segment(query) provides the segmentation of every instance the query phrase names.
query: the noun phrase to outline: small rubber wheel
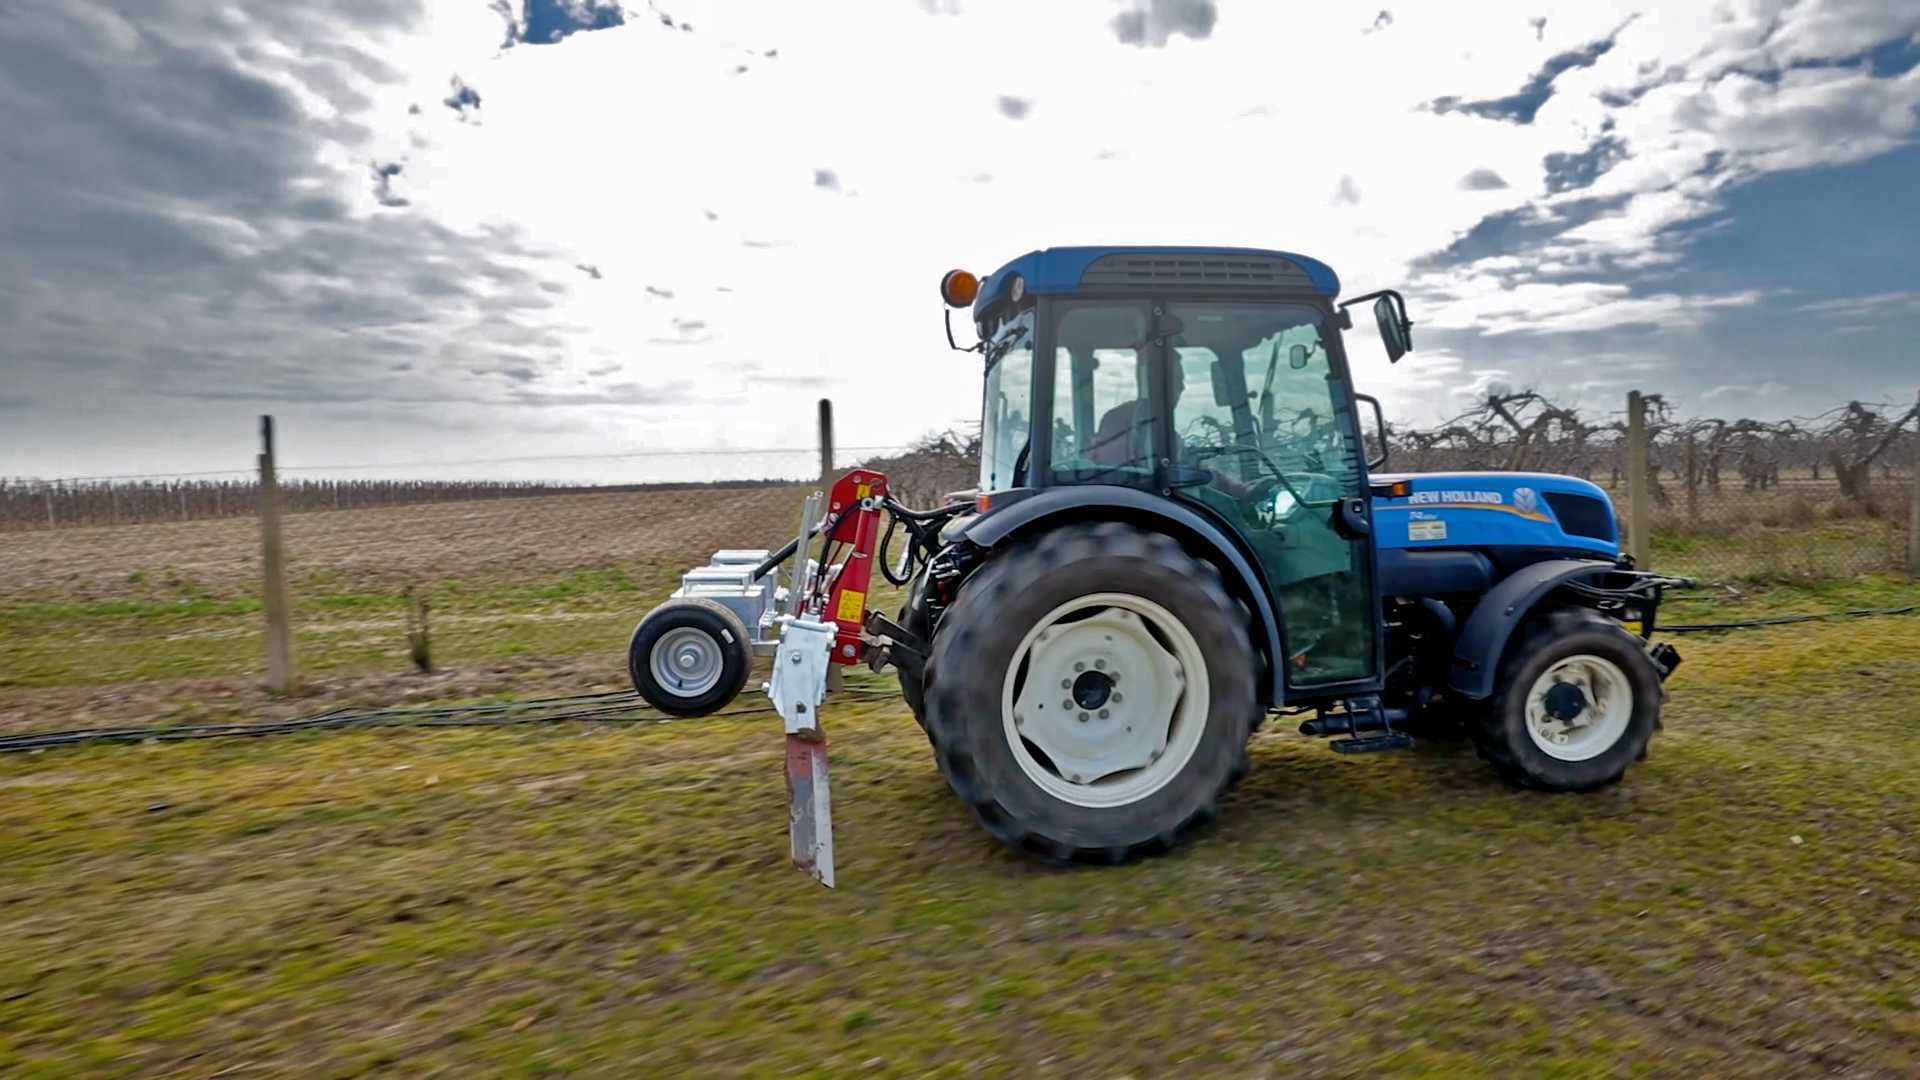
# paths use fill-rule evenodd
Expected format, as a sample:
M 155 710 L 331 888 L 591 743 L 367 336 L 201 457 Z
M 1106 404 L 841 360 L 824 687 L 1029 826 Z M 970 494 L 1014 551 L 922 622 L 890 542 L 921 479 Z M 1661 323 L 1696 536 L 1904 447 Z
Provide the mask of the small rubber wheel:
M 1255 696 L 1256 659 L 1242 609 L 1226 591 L 1215 568 L 1185 552 L 1174 538 L 1118 523 L 1065 526 L 1021 541 L 973 574 L 943 616 L 926 673 L 926 716 L 942 775 L 988 833 L 1015 849 L 1049 862 L 1119 862 L 1173 847 L 1195 827 L 1215 818 L 1226 791 L 1248 771 L 1247 742 L 1260 711 Z
M 1496 696 L 1468 726 L 1480 753 L 1512 784 L 1540 790 L 1566 792 L 1590 791 L 1619 781 L 1634 761 L 1642 759 L 1659 724 L 1664 692 L 1658 672 L 1640 641 L 1617 622 L 1583 609 L 1555 609 L 1529 621 L 1503 659 L 1496 681 Z
M 686 717 L 705 716 L 728 705 L 743 689 L 752 665 L 751 642 L 743 622 L 730 610 L 708 599 L 682 598 L 667 601 L 642 618 L 629 643 L 629 670 L 637 692 L 652 706 L 671 715 Z

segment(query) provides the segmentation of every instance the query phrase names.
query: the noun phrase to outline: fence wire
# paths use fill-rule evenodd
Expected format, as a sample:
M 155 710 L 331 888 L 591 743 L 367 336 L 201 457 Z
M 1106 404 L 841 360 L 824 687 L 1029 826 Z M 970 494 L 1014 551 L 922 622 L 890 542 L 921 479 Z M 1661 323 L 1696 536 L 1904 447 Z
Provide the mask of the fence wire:
M 818 447 L 740 449 L 663 449 L 623 453 L 512 457 L 464 461 L 279 466 L 278 484 L 282 509 L 288 513 L 412 506 L 435 503 L 650 490 L 721 487 L 754 487 L 817 478 L 820 460 Z M 260 489 L 257 473 L 231 472 L 84 477 L 50 480 L 0 479 L 0 531 L 258 517 Z M 591 482 L 490 479 L 431 479 L 419 475 L 445 471 L 511 467 L 563 468 L 599 477 Z M 879 458 L 902 463 L 909 486 L 928 473 L 905 445 L 836 447 L 835 466 L 842 469 Z M 413 474 L 392 478 L 352 478 L 339 475 L 357 470 Z
M 1920 572 L 1912 552 L 1914 473 L 1920 466 L 1920 407 L 1852 402 L 1815 416 L 1776 422 L 1682 418 L 1657 395 L 1647 395 L 1650 568 L 1717 582 L 1812 579 Z M 667 449 L 453 461 L 281 466 L 282 505 L 289 513 L 408 506 L 430 503 L 713 486 L 743 487 L 816 478 L 819 469 L 818 447 L 746 449 Z M 1626 488 L 1626 427 L 1611 416 L 1590 421 L 1531 392 L 1501 394 L 1458 418 L 1430 428 L 1390 428 L 1386 434 L 1394 471 L 1541 471 L 1588 478 L 1610 493 L 1628 535 L 1635 527 Z M 110 476 L 48 481 L 0 479 L 0 531 L 258 516 L 259 485 L 252 473 Z M 976 483 L 978 438 L 949 432 L 906 446 L 838 447 L 835 468 L 866 464 L 886 470 L 897 497 L 913 505 L 931 505 Z M 594 482 L 419 478 L 459 470 L 523 471 L 532 467 L 594 477 Z M 355 472 L 386 472 L 389 478 L 354 476 Z

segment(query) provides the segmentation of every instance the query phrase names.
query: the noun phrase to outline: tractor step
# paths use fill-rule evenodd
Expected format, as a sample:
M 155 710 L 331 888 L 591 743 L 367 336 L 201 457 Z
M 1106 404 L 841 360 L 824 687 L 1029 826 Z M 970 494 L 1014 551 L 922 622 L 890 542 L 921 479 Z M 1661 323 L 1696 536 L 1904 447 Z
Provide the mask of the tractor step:
M 1414 739 L 1403 731 L 1370 736 L 1358 736 L 1330 741 L 1328 745 L 1337 752 L 1347 754 L 1370 753 L 1398 749 L 1410 748 L 1414 746 Z
M 1415 745 L 1412 737 L 1405 732 L 1395 730 L 1396 724 L 1405 724 L 1410 717 L 1407 708 L 1383 706 L 1377 696 L 1368 696 L 1344 701 L 1338 711 L 1323 710 L 1299 726 L 1302 734 L 1318 736 L 1347 735 L 1328 744 L 1337 752 L 1346 754 L 1365 753 L 1406 748 Z

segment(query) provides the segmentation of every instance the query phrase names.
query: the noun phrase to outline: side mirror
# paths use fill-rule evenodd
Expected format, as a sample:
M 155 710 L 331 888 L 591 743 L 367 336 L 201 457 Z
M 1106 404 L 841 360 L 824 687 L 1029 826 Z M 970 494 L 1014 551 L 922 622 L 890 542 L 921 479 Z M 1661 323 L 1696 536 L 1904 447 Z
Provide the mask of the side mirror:
M 1289 351 L 1289 361 L 1291 369 L 1296 370 L 1304 369 L 1308 364 L 1310 353 L 1304 344 L 1294 344 Z
M 1378 399 L 1370 395 L 1355 393 L 1354 397 L 1356 401 L 1364 402 L 1370 405 L 1375 415 L 1380 451 L 1377 457 L 1368 460 L 1367 468 L 1370 473 L 1384 467 L 1388 462 L 1390 452 L 1387 435 L 1387 428 L 1382 407 Z M 1362 432 L 1363 442 L 1366 435 Z
M 1350 326 L 1351 319 L 1347 309 L 1354 305 L 1371 300 L 1378 330 L 1387 350 L 1390 362 L 1396 362 L 1413 348 L 1411 340 L 1411 321 L 1407 318 L 1405 301 L 1396 290 L 1382 290 L 1348 300 L 1338 305 L 1344 326 Z
M 1386 347 L 1390 362 L 1395 362 L 1412 349 L 1410 334 L 1411 324 L 1404 315 L 1404 303 L 1396 293 L 1388 293 L 1379 297 L 1372 306 L 1380 335 Z M 1395 301 L 1401 301 L 1397 310 Z

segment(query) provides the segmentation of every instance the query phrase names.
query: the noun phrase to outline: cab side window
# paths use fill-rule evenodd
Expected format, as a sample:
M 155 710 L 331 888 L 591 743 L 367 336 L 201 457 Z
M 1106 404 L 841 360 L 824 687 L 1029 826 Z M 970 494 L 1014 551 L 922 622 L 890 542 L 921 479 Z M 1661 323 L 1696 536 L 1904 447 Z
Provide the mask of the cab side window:
M 1056 483 L 1151 483 L 1154 471 L 1155 437 L 1147 340 L 1151 316 L 1146 306 L 1134 303 L 1063 304 L 1056 315 L 1055 332 L 1052 460 Z

